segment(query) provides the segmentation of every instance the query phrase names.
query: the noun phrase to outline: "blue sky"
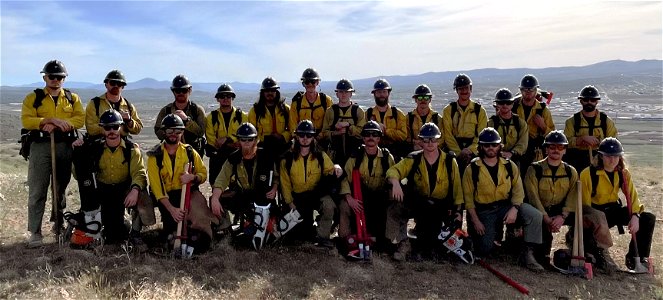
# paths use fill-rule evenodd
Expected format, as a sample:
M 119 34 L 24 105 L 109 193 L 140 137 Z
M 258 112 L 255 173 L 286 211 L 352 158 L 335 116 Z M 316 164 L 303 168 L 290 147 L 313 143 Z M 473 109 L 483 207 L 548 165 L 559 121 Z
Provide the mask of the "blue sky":
M 259 82 L 269 74 L 280 81 L 297 81 L 306 67 L 316 67 L 323 80 L 356 79 L 384 75 L 403 75 L 439 71 L 456 71 L 490 67 L 502 68 L 583 65 L 611 59 L 662 59 L 662 5 L 660 1 L 341 1 L 328 2 L 308 1 L 53 1 L 0 1 L 1 48 L 0 85 L 14 85 L 41 81 L 39 70 L 51 59 L 62 59 L 70 73 L 69 81 L 101 82 L 108 70 L 121 69 L 131 82 L 147 77 L 168 81 L 178 74 L 185 74 L 195 82 Z

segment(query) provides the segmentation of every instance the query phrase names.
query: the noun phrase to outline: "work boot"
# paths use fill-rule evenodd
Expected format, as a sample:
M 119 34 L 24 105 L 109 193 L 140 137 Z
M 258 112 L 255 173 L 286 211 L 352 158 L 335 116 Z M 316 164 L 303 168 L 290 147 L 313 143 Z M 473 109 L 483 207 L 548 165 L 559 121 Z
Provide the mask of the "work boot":
M 315 242 L 314 245 L 323 248 L 331 249 L 334 248 L 335 245 L 333 241 L 330 239 L 319 237 L 317 237 Z
M 393 259 L 400 262 L 405 261 L 405 260 L 407 256 L 410 251 L 410 244 L 408 239 L 406 239 L 398 243 L 397 250 L 395 251 L 393 255 Z
M 597 269 L 598 268 L 608 274 L 610 274 L 617 269 L 617 265 L 611 257 L 608 250 L 607 249 L 597 248 L 596 257 L 595 255 Z
M 519 263 L 530 270 L 535 271 L 543 271 L 544 269 L 536 260 L 534 256 L 532 247 L 527 245 L 521 254 L 521 255 L 519 259 Z
M 30 237 L 27 242 L 27 248 L 34 248 L 41 247 L 43 244 L 43 236 L 39 233 L 32 233 Z

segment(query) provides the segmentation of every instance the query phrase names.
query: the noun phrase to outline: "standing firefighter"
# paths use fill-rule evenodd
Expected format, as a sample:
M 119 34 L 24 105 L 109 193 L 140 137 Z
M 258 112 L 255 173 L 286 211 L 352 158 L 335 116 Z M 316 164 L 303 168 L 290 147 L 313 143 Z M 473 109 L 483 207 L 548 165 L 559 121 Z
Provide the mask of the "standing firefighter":
M 76 137 L 75 131 L 84 125 L 85 113 L 77 95 L 62 87 L 68 73 L 63 63 L 57 60 L 53 60 L 46 63 L 42 71 L 44 81 L 46 85 L 43 89 L 36 89 L 27 95 L 23 101 L 21 113 L 21 119 L 24 129 L 28 131 L 31 144 L 29 151 L 23 150 L 29 154 L 28 181 L 29 190 L 28 203 L 28 230 L 31 234 L 28 240 L 28 247 L 32 248 L 42 246 L 42 239 L 41 226 L 50 181 L 56 189 L 53 199 L 57 199 L 50 220 L 55 223 L 52 230 L 58 237 L 62 231 L 63 217 L 62 210 L 66 207 L 65 191 L 71 177 L 72 153 L 71 143 Z
M 542 147 L 544 141 L 544 137 L 555 128 L 551 113 L 546 103 L 539 100 L 542 96 L 546 92 L 539 90 L 539 83 L 535 75 L 527 74 L 522 79 L 519 87 L 520 91 L 520 95 L 516 96 L 511 110 L 516 114 L 527 121 L 529 135 L 527 149 L 521 156 L 520 165 L 521 174 L 524 175 L 532 162 L 543 159 L 544 153 Z
M 297 92 L 293 97 L 290 107 L 289 122 L 290 129 L 294 131 L 299 122 L 303 120 L 309 120 L 313 123 L 316 133 L 319 133 L 323 127 L 323 120 L 327 109 L 331 106 L 333 102 L 331 98 L 323 93 L 317 91 L 321 79 L 317 71 L 312 68 L 306 68 L 302 74 L 300 81 L 305 90 Z M 316 136 L 318 140 L 322 136 Z
M 284 154 L 284 158 L 280 161 L 280 181 L 284 202 L 290 206 L 291 210 L 296 210 L 301 214 L 303 221 L 296 228 L 298 238 L 306 240 L 314 239 L 318 246 L 329 248 L 333 247 L 330 237 L 336 205 L 330 194 L 335 181 L 344 173 L 339 165 L 334 165 L 328 155 L 318 149 L 314 138 L 315 134 L 315 129 L 312 122 L 308 120 L 303 120 L 296 126 L 295 133 L 296 137 L 293 148 Z M 319 217 L 317 229 L 313 232 L 313 210 L 318 210 Z
M 352 82 L 346 79 L 342 79 L 337 83 L 336 90 L 336 94 L 339 102 L 334 104 L 326 111 L 321 134 L 324 139 L 328 139 L 330 143 L 328 153 L 334 163 L 344 165 L 347 159 L 361 144 L 361 137 L 362 127 L 365 123 L 364 111 L 358 104 L 353 102 L 351 98 L 355 91 Z
M 387 80 L 382 78 L 377 80 L 374 84 L 372 93 L 374 97 L 376 106 L 370 107 L 366 110 L 366 121 L 371 120 L 379 122 L 383 135 L 380 142 L 380 147 L 388 148 L 397 161 L 408 154 L 408 148 L 406 143 L 407 133 L 406 117 L 402 111 L 388 102 L 391 94 L 392 88 Z
M 86 109 L 85 126 L 89 137 L 93 139 L 98 138 L 103 136 L 103 130 L 99 124 L 101 114 L 110 109 L 112 109 L 120 113 L 123 121 L 121 133 L 123 137 L 132 134 L 136 135 L 140 133 L 143 127 L 143 123 L 138 116 L 135 106 L 129 102 L 126 98 L 122 96 L 122 92 L 127 84 L 124 74 L 118 70 L 111 70 L 106 76 L 103 82 L 107 91 L 102 95 L 95 97 L 88 102 Z
M 463 198 L 460 173 L 455 158 L 450 154 L 444 153 L 438 146 L 438 139 L 442 136 L 439 129 L 434 123 L 426 123 L 420 128 L 418 136 L 421 140 L 422 150 L 413 152 L 388 170 L 386 176 L 392 187 L 391 192 L 392 201 L 387 210 L 386 236 L 397 248 L 392 258 L 398 261 L 404 260 L 409 250 L 409 242 L 407 238 L 407 222 L 412 215 L 416 222 L 416 231 L 418 247 L 414 256 L 417 261 L 423 256 L 435 255 L 435 243 L 444 223 L 448 226 L 452 223 L 461 221 L 460 207 L 463 202 Z M 407 178 L 406 191 L 401 186 L 401 182 Z
M 592 207 L 605 213 L 609 227 L 618 226 L 620 235 L 624 231 L 622 226 L 627 226 L 629 233 L 633 236 L 628 248 L 628 252 L 625 257 L 625 264 L 628 269 L 638 271 L 639 267 L 644 266 L 644 270 L 649 269 L 650 265 L 648 258 L 650 254 L 652 238 L 656 221 L 656 215 L 646 211 L 641 203 L 630 172 L 626 167 L 623 156 L 624 152 L 622 145 L 617 139 L 611 137 L 603 139 L 598 148 L 598 158 L 595 164 L 583 170 L 580 175 L 583 201 L 584 205 Z M 626 195 L 624 204 L 618 194 L 620 190 Z
M 497 131 L 491 127 L 487 127 L 479 133 L 479 157 L 472 160 L 463 176 L 462 182 L 466 209 L 470 217 L 468 221 L 468 228 L 478 256 L 485 257 L 491 253 L 498 238 L 505 224 L 513 224 L 517 221 L 524 226 L 524 245 L 519 260 L 520 264 L 532 270 L 543 270 L 543 268 L 534 258 L 533 251 L 542 241 L 541 227 L 542 223 L 542 214 L 535 208 L 529 204 L 523 203 L 524 192 L 521 178 L 516 164 L 500 156 L 502 146 L 500 137 Z
M 148 152 L 147 169 L 149 182 L 153 196 L 157 201 L 163 224 L 163 231 L 161 237 L 165 242 L 168 237 L 181 238 L 175 233 L 179 222 L 185 222 L 192 221 L 191 227 L 203 232 L 208 236 L 198 235 L 201 240 L 199 250 L 204 250 L 208 244 L 212 234 L 210 221 L 212 216 L 206 204 L 206 200 L 198 189 L 198 185 L 206 180 L 207 171 L 199 154 L 190 146 L 181 142 L 181 138 L 185 130 L 185 126 L 180 117 L 174 114 L 168 114 L 163 118 L 160 129 L 165 135 L 165 139 Z M 190 212 L 181 206 L 182 187 L 191 182 L 191 207 Z M 204 215 L 209 211 L 209 218 L 204 220 L 185 220 L 185 211 L 190 218 L 193 213 Z M 190 166 L 191 171 L 184 168 Z
M 159 140 L 165 140 L 167 136 L 163 128 L 162 123 L 166 115 L 171 114 L 177 115 L 183 122 L 185 126 L 182 138 L 182 142 L 191 145 L 199 155 L 204 155 L 204 148 L 206 144 L 205 137 L 206 122 L 204 109 L 190 100 L 192 89 L 191 83 L 187 77 L 183 75 L 178 75 L 172 80 L 171 91 L 175 97 L 175 101 L 166 105 L 160 110 L 155 122 L 154 129 L 156 135 Z
M 443 111 L 443 125 L 444 141 L 449 151 L 456 153 L 461 174 L 463 174 L 465 168 L 473 158 L 477 156 L 478 138 L 479 132 L 487 126 L 487 115 L 485 109 L 478 103 L 470 99 L 472 91 L 472 82 L 469 76 L 465 74 L 458 74 L 454 80 L 453 86 L 458 96 L 457 100 L 448 104 Z
M 363 144 L 345 163 L 345 176 L 342 181 L 340 193 L 342 199 L 339 205 L 340 216 L 338 233 L 342 244 L 348 241 L 352 231 L 351 225 L 355 224 L 354 212 L 362 209 L 365 216 L 368 234 L 376 239 L 376 250 L 384 251 L 387 242 L 384 237 L 388 194 L 385 178 L 387 170 L 394 165 L 394 159 L 387 149 L 378 147 L 379 142 L 382 136 L 382 132 L 378 123 L 374 121 L 368 121 L 363 127 L 361 132 Z M 361 183 L 362 204 L 355 198 L 356 194 L 351 188 L 354 184 L 352 174 L 355 169 L 359 170 Z
M 418 138 L 419 130 L 423 124 L 431 122 L 435 124 L 438 128 L 443 129 L 442 116 L 437 112 L 432 109 L 431 104 L 433 97 L 431 89 L 426 84 L 421 84 L 416 88 L 412 98 L 415 102 L 416 106 L 412 111 L 407 113 L 407 143 L 410 151 L 417 151 L 423 149 L 423 145 L 422 140 Z M 443 149 L 444 143 L 444 134 L 438 140 L 438 146 Z
M 543 217 L 542 231 L 543 243 L 535 252 L 535 256 L 538 262 L 543 266 L 550 270 L 550 254 L 553 238 L 552 233 L 558 233 L 563 225 L 573 227 L 578 193 L 578 173 L 573 167 L 561 160 L 566 150 L 568 142 L 562 131 L 552 131 L 546 136 L 543 146 L 547 155 L 544 159 L 533 163 L 528 169 L 524 181 L 524 186 L 528 201 L 542 213 Z M 586 205 L 582 209 L 583 215 L 583 227 L 590 229 L 589 239 L 585 239 L 585 244 L 590 244 L 586 241 L 595 241 L 597 247 L 595 257 L 599 268 L 608 272 L 612 271 L 616 266 L 609 255 L 608 250 L 613 244 L 608 225 L 604 214 Z M 573 228 L 568 230 L 573 233 Z
M 504 148 L 501 152 L 501 156 L 506 159 L 509 159 L 519 165 L 521 156 L 526 150 L 528 146 L 528 126 L 524 119 L 512 112 L 513 100 L 512 94 L 508 89 L 504 88 L 496 91 L 494 103 L 497 109 L 497 113 L 489 118 L 488 123 L 488 127 L 494 127 L 503 139 Z
M 250 110 L 248 119 L 250 123 L 256 127 L 258 134 L 259 146 L 266 150 L 267 153 L 271 153 L 276 158 L 280 157 L 290 146 L 291 133 L 288 126 L 290 108 L 285 102 L 285 98 L 282 98 L 279 91 L 280 88 L 277 82 L 271 77 L 266 77 L 262 82 L 258 102 L 254 103 Z
M 228 84 L 222 84 L 219 87 L 215 96 L 216 100 L 220 105 L 219 109 L 213 111 L 208 114 L 206 120 L 206 136 L 207 142 L 205 154 L 209 157 L 209 182 L 213 185 L 218 174 L 223 164 L 231 153 L 241 147 L 235 134 L 240 125 L 248 121 L 248 116 L 237 107 L 233 106 L 233 101 L 236 96 L 232 87 Z
M 569 142 L 569 147 L 564 159 L 578 170 L 583 170 L 591 164 L 591 161 L 595 155 L 601 140 L 607 137 L 611 137 L 616 138 L 618 133 L 613 120 L 604 113 L 595 108 L 601 98 L 598 90 L 593 85 L 588 85 L 581 90 L 578 96 L 579 101 L 582 106 L 582 110 L 576 113 L 565 121 L 564 133 Z

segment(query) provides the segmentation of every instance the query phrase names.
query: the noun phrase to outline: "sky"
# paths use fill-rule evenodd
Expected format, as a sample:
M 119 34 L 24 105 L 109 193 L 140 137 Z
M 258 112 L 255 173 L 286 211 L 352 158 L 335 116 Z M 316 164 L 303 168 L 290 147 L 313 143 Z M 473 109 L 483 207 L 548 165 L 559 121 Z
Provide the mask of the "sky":
M 274 76 L 278 81 L 297 82 L 305 68 L 313 66 L 324 80 L 357 79 L 379 76 L 406 75 L 443 71 L 458 71 L 482 68 L 534 68 L 587 65 L 607 60 L 662 59 L 662 1 L 415 1 L 73 1 L 0 1 L 0 85 L 17 85 L 41 81 L 40 71 L 47 61 L 57 59 L 64 63 L 69 73 L 68 81 L 100 82 L 111 69 L 121 69 L 129 82 L 148 77 L 160 80 L 171 80 L 176 74 L 185 74 L 194 82 L 238 82 L 257 83 L 267 76 Z

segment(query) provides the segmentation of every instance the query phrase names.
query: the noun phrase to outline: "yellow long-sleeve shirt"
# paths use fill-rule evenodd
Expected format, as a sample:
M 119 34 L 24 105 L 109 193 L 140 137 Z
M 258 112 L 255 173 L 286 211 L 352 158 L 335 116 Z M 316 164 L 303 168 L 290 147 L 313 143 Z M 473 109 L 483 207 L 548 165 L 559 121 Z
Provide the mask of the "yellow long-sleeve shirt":
M 502 144 L 504 144 L 504 150 L 520 155 L 524 154 L 528 147 L 528 141 L 529 137 L 528 132 L 528 126 L 524 119 L 517 115 L 513 114 L 512 115 L 509 126 L 506 126 L 505 120 L 498 116 L 492 116 L 488 121 L 487 126 L 495 128 L 498 132 L 502 140 Z M 517 129 L 514 122 L 518 122 L 520 128 Z M 494 122 L 496 118 L 498 122 Z
M 361 182 L 372 191 L 379 191 L 384 189 L 387 182 L 385 180 L 387 170 L 383 170 L 382 161 L 385 157 L 383 149 L 379 149 L 375 157 L 372 162 L 372 172 L 369 172 L 369 159 L 363 152 L 361 157 L 349 157 L 344 167 L 344 171 L 347 176 L 342 180 L 341 185 L 340 194 L 342 195 L 351 193 L 352 179 L 352 173 L 357 159 L 362 160 L 359 166 L 359 170 L 361 175 Z M 387 158 L 388 166 L 390 167 L 394 165 L 394 159 L 390 152 Z
M 127 146 L 124 140 L 122 140 L 117 148 L 113 152 L 105 145 L 99 161 L 99 167 L 100 171 L 97 179 L 101 182 L 107 184 L 116 184 L 131 180 L 131 185 L 138 185 L 143 191 L 147 186 L 147 177 L 142 155 L 141 151 L 136 143 L 131 150 L 131 158 L 129 162 L 125 162 L 124 150 Z
M 179 176 L 185 172 L 184 167 L 189 161 L 185 144 L 180 143 L 175 155 L 175 161 L 173 162 L 167 152 L 164 143 L 160 143 L 157 148 L 148 152 L 147 169 L 150 188 L 156 199 L 160 200 L 168 197 L 167 192 L 181 189 L 182 183 Z M 195 151 L 191 151 L 192 153 L 194 168 L 194 172 L 198 177 L 200 183 L 206 181 L 207 170 L 199 154 Z M 153 154 L 157 151 L 162 151 L 163 155 L 162 163 L 162 167 L 160 170 L 157 164 L 157 157 Z
M 598 177 L 598 183 L 596 189 L 596 195 L 592 197 L 592 183 L 590 173 L 591 168 L 589 167 L 581 171 L 580 178 L 582 189 L 583 205 L 603 205 L 618 202 L 620 189 L 622 188 L 619 183 L 619 176 L 616 170 L 612 175 L 613 179 L 611 183 L 607 173 L 603 170 L 596 170 L 596 174 Z M 623 172 L 623 179 L 627 186 L 628 191 L 621 191 L 624 193 L 629 192 L 632 203 L 632 211 L 635 213 L 640 213 L 644 212 L 644 207 L 639 200 L 638 193 L 633 183 L 631 175 L 629 171 L 626 168 Z M 628 205 L 624 201 L 624 206 Z
M 206 137 L 208 145 L 215 146 L 217 139 L 224 138 L 229 138 L 233 143 L 238 141 L 236 136 L 235 136 L 240 125 L 245 122 L 248 122 L 248 115 L 240 110 L 240 116 L 239 120 L 236 118 L 237 114 L 238 108 L 232 107 L 230 114 L 229 126 L 227 128 L 224 116 L 220 109 L 209 113 L 206 118 Z M 212 114 L 216 112 L 217 116 L 217 123 L 214 123 Z
M 258 137 L 260 141 L 264 141 L 264 137 L 276 133 L 283 135 L 285 141 L 289 141 L 291 138 L 291 133 L 288 129 L 288 124 L 289 120 L 284 116 L 287 114 L 283 113 L 277 104 L 274 111 L 275 117 L 269 109 L 265 108 L 265 115 L 262 117 L 258 117 L 255 111 L 255 105 L 250 109 L 248 118 L 249 122 L 255 126 L 258 132 Z M 284 103 L 285 110 L 290 111 L 290 106 Z M 277 130 L 274 132 L 273 127 Z M 275 120 L 275 125 L 272 124 Z
M 487 126 L 487 115 L 483 106 L 480 107 L 480 111 L 477 118 L 475 111 L 477 103 L 471 100 L 465 109 L 456 103 L 458 110 L 452 117 L 452 104 L 447 105 L 443 110 L 443 127 L 444 141 L 448 149 L 456 153 L 460 153 L 461 149 L 457 140 L 457 138 L 472 138 L 473 140 L 471 144 L 468 148 L 476 155 L 478 152 L 478 133 Z
M 325 99 L 321 99 L 321 95 L 319 92 L 316 99 L 313 103 L 309 103 L 304 94 L 302 95 L 301 106 L 299 110 L 298 109 L 297 101 L 293 100 L 290 106 L 289 123 L 290 131 L 294 133 L 299 122 L 303 120 L 311 120 L 317 132 L 320 132 L 323 127 L 323 121 L 326 111 L 333 103 L 333 102 L 330 96 L 326 95 Z M 323 106 L 322 101 L 326 102 Z
M 428 114 L 424 117 L 425 121 L 423 121 L 416 108 L 412 109 L 414 110 L 407 114 L 408 119 L 406 123 L 407 133 L 407 140 L 410 144 L 415 142 L 413 141 L 418 139 L 419 132 L 424 123 L 433 122 L 440 130 L 442 135 L 438 140 L 438 146 L 443 149 L 444 145 L 444 128 L 442 119 L 442 115 L 431 109 L 430 109 Z M 437 122 L 438 123 L 434 122 L 433 115 L 437 114 Z
M 549 133 L 555 129 L 555 125 L 550 111 L 547 106 L 536 100 L 535 103 L 532 107 L 530 112 L 526 119 L 528 126 L 528 131 L 530 139 L 533 139 L 539 137 L 545 137 Z M 512 110 L 518 115 L 523 118 L 525 118 L 525 113 L 524 104 L 522 104 L 521 100 L 516 99 L 516 103 Z M 534 115 L 541 115 L 545 122 L 546 126 L 545 130 L 541 130 L 534 121 Z
M 56 118 L 64 120 L 68 123 L 75 129 L 79 129 L 83 127 L 85 118 L 85 114 L 79 97 L 76 93 L 71 93 L 73 105 L 66 99 L 64 89 L 61 89 L 57 99 L 53 99 L 49 94 L 48 90 L 44 88 L 45 97 L 40 105 L 36 110 L 33 106 L 36 99 L 36 94 L 32 92 L 25 96 L 22 106 L 21 117 L 23 128 L 30 130 L 39 130 L 41 121 L 47 118 Z
M 100 116 L 107 110 L 111 109 L 111 105 L 106 98 L 106 94 L 100 95 L 98 115 L 93 99 L 89 101 L 85 109 L 85 126 L 88 134 L 94 136 L 103 134 L 103 130 L 99 124 Z M 143 128 L 143 124 L 137 113 L 135 106 L 127 102 L 127 101 L 123 96 L 119 101 L 119 111 L 131 111 L 131 120 L 134 120 L 129 125 L 127 121 L 123 126 L 122 135 L 125 136 L 128 134 L 139 134 Z
M 299 154 L 296 155 L 297 159 L 293 159 L 291 168 L 289 170 L 286 165 L 286 159 L 282 159 L 280 165 L 280 170 L 279 175 L 281 187 L 285 203 L 292 203 L 293 199 L 292 193 L 301 193 L 314 190 L 324 175 L 330 175 L 334 172 L 334 167 L 333 163 L 327 154 L 322 152 L 323 162 L 323 167 L 321 171 L 318 160 L 313 153 L 309 154 L 306 159 L 306 168 L 303 159 Z M 292 155 L 289 152 L 285 155 Z
M 270 167 L 257 166 L 261 162 L 260 158 L 271 154 L 265 152 L 261 149 L 259 149 L 254 159 L 253 164 L 252 178 L 249 179 L 247 170 L 241 157 L 241 153 L 237 152 L 233 153 L 229 159 L 225 161 L 213 185 L 214 188 L 218 188 L 225 191 L 233 181 L 239 181 L 239 185 L 245 190 L 252 190 L 261 180 L 266 187 L 270 180 L 268 171 L 272 171 L 272 176 L 271 181 L 273 186 L 279 182 L 278 169 L 276 163 L 270 162 Z M 233 162 L 237 163 L 236 172 L 237 170 L 236 178 L 233 178 Z M 262 168 L 266 174 L 259 174 L 260 170 L 256 168 Z
M 366 121 L 373 120 L 385 126 L 384 135 L 381 139 L 380 145 L 389 145 L 395 142 L 404 142 L 407 138 L 407 125 L 406 116 L 400 109 L 396 108 L 396 116 L 393 115 L 392 105 L 388 104 L 383 119 L 377 105 L 371 108 L 372 113 L 369 116 L 369 112 L 367 109 L 366 117 Z
M 578 136 L 579 137 L 591 135 L 596 137 L 600 141 L 607 137 L 612 137 L 617 138 L 618 132 L 613 120 L 606 116 L 606 132 L 603 132 L 601 127 L 600 112 L 596 110 L 597 112 L 594 118 L 594 126 L 593 131 L 590 135 L 588 126 L 589 124 L 581 112 L 580 127 L 576 135 L 575 123 L 573 115 L 565 121 L 564 133 L 568 140 L 568 144 L 569 148 L 577 148 L 583 150 L 588 150 L 587 146 L 580 147 L 576 144 Z M 598 149 L 598 146 L 592 150 Z
M 441 151 L 437 161 L 436 178 L 435 182 L 431 183 L 428 171 L 427 162 L 421 151 L 418 151 L 405 158 L 398 163 L 392 166 L 387 172 L 386 176 L 388 180 L 393 179 L 401 180 L 407 177 L 412 168 L 419 168 L 414 174 L 414 182 L 408 182 L 408 184 L 415 184 L 415 189 L 419 195 L 425 195 L 430 198 L 438 199 L 442 199 L 446 198 L 449 192 L 449 178 L 445 161 L 447 154 Z M 461 205 L 464 201 L 460 174 L 457 163 L 453 160 L 452 166 L 453 202 L 454 205 Z M 418 152 L 422 157 L 418 166 L 414 166 L 415 161 L 413 154 Z M 430 190 L 431 184 L 435 184 L 432 193 Z
M 499 158 L 497 175 L 498 181 L 497 186 L 494 182 L 490 174 L 483 161 L 479 158 L 475 158 L 466 169 L 463 175 L 462 182 L 466 209 L 471 209 L 475 208 L 475 204 L 488 204 L 502 200 L 511 200 L 511 204 L 518 205 L 523 204 L 524 192 L 519 170 L 516 164 L 509 160 Z M 478 174 L 477 190 L 475 191 L 472 173 L 473 169 L 472 164 L 476 164 L 480 173 Z M 511 164 L 513 177 L 509 178 L 506 163 Z M 509 192 L 511 196 L 509 199 Z
M 564 164 L 560 164 L 555 173 L 555 179 L 553 182 L 552 171 L 546 159 L 534 163 L 527 170 L 523 185 L 527 196 L 528 202 L 539 210 L 544 216 L 548 215 L 546 209 L 559 204 L 564 203 L 563 212 L 574 212 L 576 208 L 576 203 L 578 194 L 577 189 L 578 174 L 574 167 L 569 165 L 570 174 L 568 174 Z M 541 168 L 541 178 L 537 178 L 536 171 L 537 166 Z
M 361 138 L 361 132 L 364 125 L 366 123 L 364 110 L 360 107 L 356 107 L 356 123 L 353 118 L 352 113 L 352 105 L 349 105 L 344 113 L 340 107 L 338 110 L 339 113 L 337 122 L 346 122 L 350 123 L 350 127 L 346 129 L 350 136 Z M 332 123 L 334 122 L 335 114 L 333 106 L 338 104 L 334 104 L 330 108 L 326 110 L 323 121 L 321 136 L 324 138 L 329 138 L 336 130 L 336 128 L 332 128 Z

